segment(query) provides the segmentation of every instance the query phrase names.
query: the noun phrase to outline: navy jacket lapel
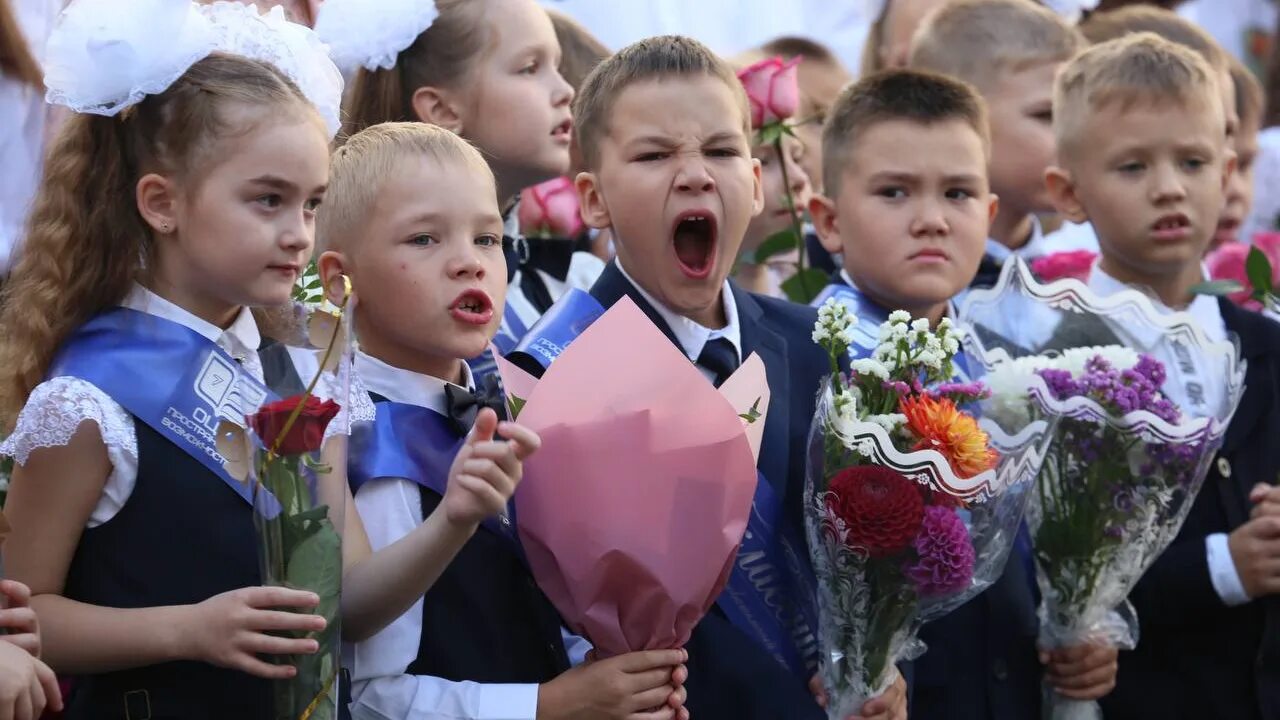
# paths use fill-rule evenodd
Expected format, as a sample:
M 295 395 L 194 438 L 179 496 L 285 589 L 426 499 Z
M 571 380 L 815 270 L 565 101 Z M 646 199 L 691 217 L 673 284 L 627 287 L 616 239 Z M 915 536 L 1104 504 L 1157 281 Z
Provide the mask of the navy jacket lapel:
M 1270 333 L 1253 332 L 1252 325 L 1267 320 L 1234 305 L 1225 299 L 1220 299 L 1220 307 L 1227 330 L 1239 338 L 1241 355 L 1248 364 L 1245 377 L 1246 389 L 1226 434 L 1219 456 L 1234 465 L 1243 465 L 1244 455 L 1259 452 L 1255 435 L 1256 428 L 1275 407 L 1277 402 L 1276 389 L 1273 379 L 1273 363 L 1267 346 L 1260 341 Z M 1227 514 L 1228 526 L 1233 528 L 1247 521 L 1249 483 L 1254 482 L 1243 472 L 1233 472 L 1230 478 L 1221 477 L 1216 467 L 1211 467 L 1207 482 L 1216 486 Z
M 775 487 L 780 497 L 786 497 L 787 483 L 789 472 L 789 431 L 791 423 L 791 383 L 786 339 L 769 327 L 763 320 L 763 311 L 758 301 L 750 294 L 731 281 L 730 285 L 738 311 L 743 360 L 755 352 L 764 361 L 771 398 L 758 465 L 758 469 Z

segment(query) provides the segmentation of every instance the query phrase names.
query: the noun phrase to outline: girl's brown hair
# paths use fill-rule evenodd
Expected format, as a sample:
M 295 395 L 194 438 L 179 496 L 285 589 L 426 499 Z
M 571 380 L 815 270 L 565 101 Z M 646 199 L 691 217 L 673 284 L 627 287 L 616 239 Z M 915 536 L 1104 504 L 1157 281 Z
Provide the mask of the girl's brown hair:
M 17 22 L 16 15 L 10 0 L 0 0 L 0 74 L 6 75 L 37 88 L 43 88 L 42 72 L 28 46 L 26 39 Z
M 142 279 L 147 267 L 154 267 L 155 246 L 151 231 L 136 208 L 135 187 L 142 175 L 155 172 L 189 180 L 208 168 L 217 140 L 244 128 L 243 118 L 227 114 L 231 106 L 248 107 L 277 116 L 284 109 L 315 113 L 295 84 L 272 66 L 240 57 L 213 55 L 196 63 L 163 93 L 150 96 L 113 118 L 79 113 L 66 123 L 50 150 L 18 263 L 0 298 L 0 428 L 11 428 L 31 389 L 42 380 L 58 348 L 75 328 L 96 314 L 121 302 L 134 281 Z
M 466 81 L 476 58 L 485 50 L 488 35 L 484 27 L 486 3 L 479 0 L 436 0 L 438 16 L 430 27 L 418 36 L 412 45 L 401 52 L 393 68 L 370 71 L 364 68 L 359 71 L 349 103 L 347 135 L 351 135 L 367 127 L 385 122 L 418 121 L 412 105 L 413 94 L 421 87 L 455 87 Z
M 600 40 L 579 23 L 567 15 L 554 9 L 547 8 L 546 12 L 550 18 L 563 54 L 558 68 L 562 77 L 577 91 L 594 68 L 610 56 L 611 52 Z

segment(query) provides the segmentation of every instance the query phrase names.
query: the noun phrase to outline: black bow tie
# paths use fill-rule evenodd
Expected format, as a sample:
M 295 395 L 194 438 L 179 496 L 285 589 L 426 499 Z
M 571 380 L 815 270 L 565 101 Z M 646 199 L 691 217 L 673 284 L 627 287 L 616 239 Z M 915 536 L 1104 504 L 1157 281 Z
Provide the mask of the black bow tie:
M 490 374 L 483 379 L 484 387 L 474 393 L 458 386 L 450 384 L 445 386 L 446 402 L 446 413 L 454 430 L 460 435 L 466 435 L 473 426 L 480 410 L 487 407 L 492 409 L 497 413 L 499 420 L 507 420 L 507 415 L 505 402 L 497 377 Z
M 508 269 L 508 283 L 512 279 L 518 269 L 530 270 L 540 270 L 561 281 L 567 279 L 576 243 L 569 239 L 555 238 L 512 238 L 508 236 L 503 239 Z

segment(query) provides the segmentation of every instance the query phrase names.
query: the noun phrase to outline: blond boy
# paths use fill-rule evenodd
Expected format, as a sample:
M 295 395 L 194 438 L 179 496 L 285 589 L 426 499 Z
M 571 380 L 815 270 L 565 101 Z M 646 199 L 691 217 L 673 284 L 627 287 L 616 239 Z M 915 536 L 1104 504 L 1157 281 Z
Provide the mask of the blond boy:
M 1245 396 L 1234 416 L 1224 444 L 1177 538 L 1129 595 L 1141 623 L 1137 650 L 1121 653 L 1118 686 L 1102 703 L 1108 720 L 1162 717 L 1255 720 L 1280 718 L 1280 636 L 1273 631 L 1280 618 L 1274 599 L 1280 588 L 1280 518 L 1263 502 L 1252 508 L 1249 493 L 1255 483 L 1274 483 L 1280 464 L 1274 440 L 1280 409 L 1274 399 L 1280 375 L 1280 326 L 1256 314 L 1189 292 L 1202 278 L 1200 259 L 1217 226 L 1234 157 L 1229 149 L 1219 72 L 1196 53 L 1146 32 L 1097 45 L 1076 58 L 1059 76 L 1055 90 L 1055 129 L 1061 162 L 1046 175 L 1055 204 L 1070 221 L 1093 222 L 1102 254 L 1088 281 L 1095 293 L 1106 295 L 1132 287 L 1146 290 L 1159 307 L 1186 310 L 1212 340 L 1236 336 L 1248 365 Z M 1129 344 L 1166 362 L 1169 390 L 1185 397 L 1185 410 L 1222 403 L 1221 380 L 1195 362 L 1177 364 L 1160 345 L 1147 347 L 1136 337 Z

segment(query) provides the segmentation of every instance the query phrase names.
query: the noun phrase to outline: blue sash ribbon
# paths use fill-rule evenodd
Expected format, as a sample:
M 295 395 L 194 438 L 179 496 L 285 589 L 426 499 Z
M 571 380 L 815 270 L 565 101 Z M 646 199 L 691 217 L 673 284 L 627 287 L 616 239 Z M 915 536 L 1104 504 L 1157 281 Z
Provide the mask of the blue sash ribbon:
M 127 308 L 117 308 L 94 317 L 78 329 L 60 349 L 51 365 L 48 377 L 72 376 L 90 382 L 143 422 L 209 469 L 248 503 L 253 504 L 252 488 L 226 474 L 223 457 L 216 450 L 216 429 L 223 418 L 243 423 L 246 416 L 278 397 L 248 373 L 223 350 L 198 332 L 175 322 Z
M 528 332 L 528 328 L 508 302 L 504 308 L 503 321 L 492 341 L 499 354 L 504 356 L 515 348 L 517 344 Z M 496 362 L 492 350 L 486 349 L 481 355 L 467 362 L 478 385 L 482 387 L 484 378 L 497 372 Z
M 353 495 L 367 482 L 381 478 L 404 478 L 443 497 L 447 488 L 449 468 L 466 439 L 457 434 L 445 416 L 428 408 L 389 401 L 377 403 L 375 422 L 356 426 L 353 431 L 348 462 L 348 479 Z M 511 519 L 487 518 L 481 525 L 500 536 L 515 540 Z
M 570 288 L 542 317 L 506 357 L 527 370 L 533 365 L 545 370 L 582 333 L 606 311 L 596 299 L 587 292 L 576 288 Z
M 807 683 L 817 670 L 818 630 L 816 591 L 817 585 L 807 553 L 807 547 L 797 528 L 785 520 L 780 500 L 770 482 L 759 472 L 747 529 L 731 571 L 728 583 L 717 602 L 731 623 L 752 638 L 801 681 Z

